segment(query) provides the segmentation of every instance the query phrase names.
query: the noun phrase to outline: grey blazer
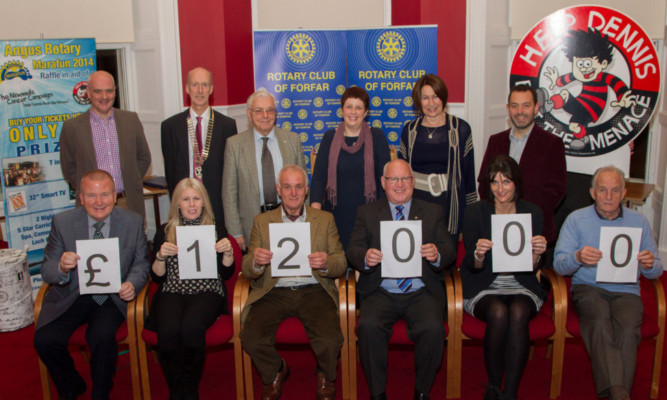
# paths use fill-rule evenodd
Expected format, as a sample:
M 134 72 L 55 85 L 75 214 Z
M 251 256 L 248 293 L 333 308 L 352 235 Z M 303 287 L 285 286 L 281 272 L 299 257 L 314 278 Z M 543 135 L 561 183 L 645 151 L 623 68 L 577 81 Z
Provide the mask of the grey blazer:
M 136 113 L 113 108 L 113 111 L 117 130 L 121 171 L 128 207 L 145 218 L 145 212 L 143 192 L 143 178 L 151 163 L 151 154 L 144 134 L 143 127 Z M 60 154 L 61 168 L 64 178 L 76 192 L 78 206 L 79 202 L 78 196 L 80 180 L 84 174 L 97 168 L 97 163 L 90 123 L 90 110 L 64 122 L 60 137 Z
M 45 297 L 36 327 L 38 329 L 59 317 L 72 305 L 79 296 L 79 289 L 78 272 L 74 269 L 69 275 L 69 281 L 63 284 L 59 284 L 59 266 L 61 257 L 64 252 L 76 252 L 76 240 L 89 240 L 87 215 L 83 207 L 78 207 L 53 216 L 51 229 L 44 252 L 44 261 L 40 271 L 45 282 L 53 285 Z M 131 282 L 137 294 L 146 283 L 149 272 L 148 247 L 143 229 L 143 220 L 138 214 L 115 206 L 110 217 L 110 227 L 109 238 L 117 237 L 119 241 L 121 272 L 121 282 Z M 122 314 L 126 317 L 127 303 L 121 299 L 117 293 L 109 296 Z
M 261 205 L 258 174 L 256 163 L 254 138 L 252 128 L 232 137 L 228 138 L 225 150 L 223 174 L 223 205 L 227 232 L 233 236 L 244 235 L 247 244 L 250 238 L 254 217 L 259 214 Z M 299 136 L 295 133 L 277 128 L 275 130 L 284 166 L 286 164 L 296 164 L 305 169 L 305 161 Z

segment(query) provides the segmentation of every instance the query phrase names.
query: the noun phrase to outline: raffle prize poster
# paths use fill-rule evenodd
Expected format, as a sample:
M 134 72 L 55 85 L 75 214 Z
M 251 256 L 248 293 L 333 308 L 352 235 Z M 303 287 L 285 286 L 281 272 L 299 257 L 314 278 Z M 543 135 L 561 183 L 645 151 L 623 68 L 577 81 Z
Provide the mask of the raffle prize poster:
M 437 72 L 437 28 L 433 26 L 352 30 L 264 31 L 254 31 L 255 87 L 264 88 L 275 96 L 277 104 L 276 126 L 297 133 L 301 140 L 308 170 L 312 172 L 311 156 L 317 153 L 324 132 L 335 128 L 342 122 L 341 97 L 347 87 L 356 86 L 364 88 L 370 96 L 370 102 L 368 122 L 372 127 L 381 128 L 387 136 L 389 144 L 397 147 L 400 143 L 400 134 L 404 123 L 416 117 L 411 96 L 415 82 L 424 74 Z
M 45 39 L 38 40 L 0 41 L 2 52 L 0 59 L 0 132 L 2 136 L 0 143 L 0 156 L 3 171 L 2 188 L 8 236 L 10 247 L 21 249 L 28 247 L 29 262 L 33 264 L 42 260 L 44 247 L 50 231 L 52 216 L 74 206 L 74 200 L 68 185 L 63 179 L 60 167 L 59 138 L 63 122 L 84 112 L 89 108 L 87 89 L 88 76 L 96 70 L 95 39 Z

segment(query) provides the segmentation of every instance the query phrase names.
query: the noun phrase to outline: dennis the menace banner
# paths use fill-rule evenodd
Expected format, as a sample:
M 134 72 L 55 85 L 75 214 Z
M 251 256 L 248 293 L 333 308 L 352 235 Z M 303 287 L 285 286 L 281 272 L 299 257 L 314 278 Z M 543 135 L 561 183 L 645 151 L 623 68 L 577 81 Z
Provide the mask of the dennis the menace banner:
M 87 82 L 88 76 L 96 70 L 95 39 L 48 39 L 46 40 L 0 41 L 2 52 L 0 56 L 0 156 L 3 171 L 2 186 L 9 243 L 14 249 L 28 247 L 30 263 L 39 262 L 50 230 L 52 215 L 72 207 L 74 203 L 68 185 L 61 175 L 59 151 L 59 137 L 63 122 L 78 115 L 88 109 Z
M 621 158 L 621 150 L 647 126 L 657 105 L 661 82 L 659 60 L 654 45 L 644 30 L 630 17 L 613 9 L 597 6 L 576 6 L 557 11 L 540 21 L 522 40 L 514 57 L 511 69 L 510 85 L 527 84 L 537 89 L 540 112 L 536 120 L 540 126 L 563 139 L 569 172 L 592 173 L 598 166 L 608 164 L 625 165 L 628 161 Z
M 424 74 L 437 72 L 437 27 L 431 26 L 352 30 L 284 31 L 255 31 L 254 36 L 255 84 L 257 88 L 264 88 L 275 96 L 277 103 L 276 126 L 299 134 L 304 150 L 307 167 L 312 171 L 311 156 L 316 153 L 324 132 L 337 127 L 342 121 L 340 99 L 346 88 L 353 85 L 364 88 L 370 96 L 369 125 L 385 130 L 390 145 L 399 145 L 402 124 L 415 118 L 411 93 L 415 82 Z

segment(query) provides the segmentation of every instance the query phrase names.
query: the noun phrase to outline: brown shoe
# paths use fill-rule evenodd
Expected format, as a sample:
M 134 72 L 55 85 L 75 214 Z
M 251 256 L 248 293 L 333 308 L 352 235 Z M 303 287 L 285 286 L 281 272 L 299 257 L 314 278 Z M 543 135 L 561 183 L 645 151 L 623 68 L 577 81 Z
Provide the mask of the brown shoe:
M 317 373 L 317 390 L 316 394 L 318 400 L 335 400 L 336 396 L 335 382 L 327 380 L 323 372 L 319 371 Z
M 282 385 L 287 379 L 289 377 L 290 371 L 288 366 L 284 360 L 282 360 L 282 369 L 277 373 L 276 377 L 272 383 L 263 385 L 262 394 L 262 400 L 276 400 L 280 398 L 282 393 Z

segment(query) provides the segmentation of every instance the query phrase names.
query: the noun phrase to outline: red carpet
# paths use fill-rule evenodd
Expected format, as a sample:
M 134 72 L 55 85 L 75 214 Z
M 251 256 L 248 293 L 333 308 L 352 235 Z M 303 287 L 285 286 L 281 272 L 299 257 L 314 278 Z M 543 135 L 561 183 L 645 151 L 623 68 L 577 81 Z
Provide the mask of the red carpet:
M 41 399 L 41 391 L 36 353 L 31 346 L 34 328 L 31 326 L 14 332 L 0 334 L 0 357 L 2 364 L 0 383 L 0 399 Z M 589 361 L 582 345 L 570 340 L 566 347 L 561 400 L 595 399 Z M 235 399 L 233 353 L 231 349 L 209 354 L 200 393 L 202 399 Z M 315 362 L 309 350 L 285 349 L 282 353 L 291 367 L 292 374 L 285 386 L 283 398 L 288 400 L 313 399 L 315 390 L 314 373 Z M 545 345 L 538 344 L 532 359 L 528 363 L 520 391 L 520 398 L 534 400 L 548 399 L 550 372 L 550 360 L 545 359 Z M 395 350 L 390 352 L 389 381 L 388 387 L 389 399 L 411 399 L 414 379 L 412 352 L 407 350 Z M 464 343 L 462 389 L 462 399 L 481 399 L 486 378 L 481 347 L 473 343 Z M 653 348 L 646 343 L 639 347 L 639 364 L 632 399 L 648 399 Z M 119 359 L 112 399 L 131 399 L 132 395 L 128 355 L 124 354 Z M 154 399 L 168 399 L 166 386 L 158 364 L 151 361 L 151 386 Z M 445 367 L 438 374 L 431 394 L 433 399 L 445 399 Z M 358 387 L 359 399 L 368 399 L 368 393 L 363 372 L 359 366 Z M 667 399 L 667 362 L 663 361 L 660 398 Z M 90 387 L 90 379 L 85 361 L 77 354 L 75 359 L 79 368 Z M 261 388 L 259 378 L 255 375 L 255 398 L 258 398 Z

